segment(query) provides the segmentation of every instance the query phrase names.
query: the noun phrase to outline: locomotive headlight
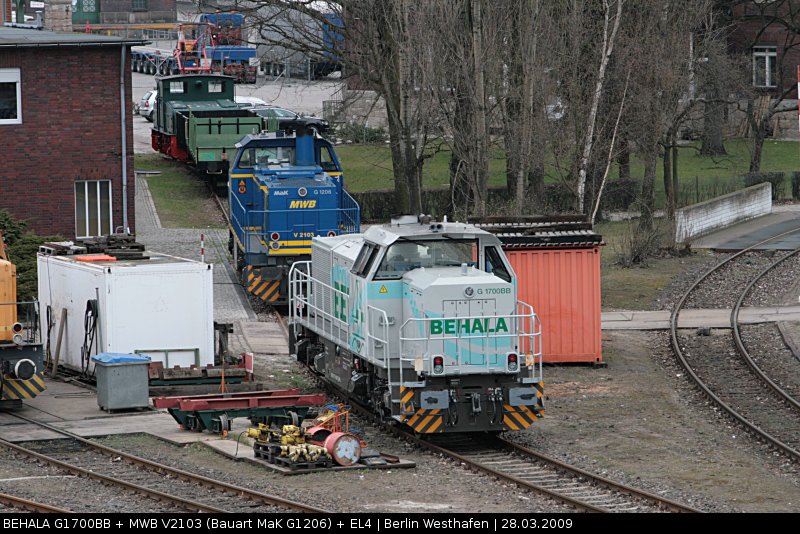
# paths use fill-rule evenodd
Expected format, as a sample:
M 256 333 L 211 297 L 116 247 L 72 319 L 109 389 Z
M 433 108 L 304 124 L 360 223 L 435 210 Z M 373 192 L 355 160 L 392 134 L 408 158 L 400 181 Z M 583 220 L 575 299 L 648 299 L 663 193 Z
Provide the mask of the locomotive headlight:
M 23 335 L 19 333 L 17 333 L 13 335 L 12 340 L 16 345 L 24 345 L 25 341 Z
M 444 370 L 444 364 L 442 356 L 435 356 L 433 359 L 433 374 L 438 375 L 443 374 Z
M 12 325 L 12 331 L 17 334 L 21 333 L 23 329 L 23 327 L 21 323 L 17 322 Z
M 304 187 L 300 187 L 298 190 L 298 195 L 301 197 L 305 197 L 307 194 L 307 189 Z
M 278 250 L 280 247 L 280 243 L 277 241 L 271 241 L 270 244 L 270 248 L 273 250 Z
M 507 354 L 507 370 L 510 372 L 519 372 L 519 359 L 517 354 L 513 352 Z

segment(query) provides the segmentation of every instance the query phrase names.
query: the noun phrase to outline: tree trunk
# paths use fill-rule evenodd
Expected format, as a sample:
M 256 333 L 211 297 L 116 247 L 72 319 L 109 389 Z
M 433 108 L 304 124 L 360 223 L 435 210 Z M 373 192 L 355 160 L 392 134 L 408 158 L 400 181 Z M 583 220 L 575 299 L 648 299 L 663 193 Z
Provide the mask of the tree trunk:
M 702 140 L 700 154 L 706 156 L 720 156 L 727 155 L 723 140 L 724 114 L 725 104 L 720 102 L 706 102 L 704 105 L 704 118 Z
M 474 149 L 475 149 L 472 169 L 473 173 L 473 191 L 476 204 L 474 208 L 479 216 L 486 216 L 487 202 L 488 160 L 487 156 L 488 148 L 488 135 L 486 111 L 484 67 L 483 63 L 482 20 L 482 0 L 471 0 L 472 48 L 472 54 L 474 73 L 475 102 L 474 111 L 475 138 Z
M 622 136 L 620 140 L 619 149 L 619 154 L 617 157 L 617 161 L 619 169 L 619 179 L 630 179 L 630 148 L 628 143 L 627 136 Z
M 671 146 L 669 146 L 669 140 L 667 140 L 664 145 L 663 170 L 663 179 L 666 201 L 667 218 L 671 220 L 674 218 L 675 198 L 672 181 L 671 154 Z
M 656 146 L 648 152 L 645 158 L 644 165 L 644 176 L 642 185 L 641 214 L 639 225 L 639 232 L 645 232 L 652 231 L 654 225 L 653 220 L 655 205 L 655 185 L 657 161 L 658 150 Z
M 395 205 L 398 213 L 410 213 L 410 194 L 406 161 L 404 155 L 402 129 L 395 117 L 393 113 L 387 113 L 387 119 L 390 136 L 390 147 L 392 154 L 395 200 Z
M 680 204 L 679 201 L 680 188 L 678 166 L 678 155 L 679 153 L 677 143 L 673 143 L 672 150 L 672 186 L 674 198 L 674 205 L 675 209 L 672 211 L 676 212 Z M 674 221 L 674 212 L 673 217 L 669 219 Z

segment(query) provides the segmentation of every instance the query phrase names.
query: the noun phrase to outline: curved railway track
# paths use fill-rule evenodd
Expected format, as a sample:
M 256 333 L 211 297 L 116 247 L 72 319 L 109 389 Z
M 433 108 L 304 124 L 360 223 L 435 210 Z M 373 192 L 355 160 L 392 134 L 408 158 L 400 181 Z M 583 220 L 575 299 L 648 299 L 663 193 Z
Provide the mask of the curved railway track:
M 171 503 L 183 510 L 198 512 L 264 512 L 287 511 L 311 513 L 324 513 L 328 511 L 276 496 L 258 492 L 168 466 L 99 444 L 48 424 L 33 420 L 17 414 L 6 412 L 13 416 L 65 436 L 69 440 L 60 440 L 58 446 L 47 446 L 56 451 L 47 454 L 0 439 L 0 445 L 16 452 L 75 474 L 144 495 L 158 501 Z M 105 462 L 97 462 L 98 453 L 109 459 Z
M 799 230 L 792 230 L 758 243 L 727 258 L 705 273 L 689 288 L 673 309 L 670 320 L 670 334 L 672 347 L 680 363 L 690 378 L 713 403 L 758 438 L 774 447 L 793 460 L 800 461 L 800 403 L 770 378 L 766 369 L 762 369 L 751 356 L 742 337 L 738 319 L 743 302 L 757 284 L 782 263 L 800 253 L 800 248 L 782 255 L 754 274 L 747 286 L 725 306 L 731 308 L 731 336 L 721 348 L 708 349 L 698 336 L 679 336 L 679 316 L 694 292 L 713 277 L 720 277 L 725 269 L 746 268 L 747 255 L 759 246 Z
M 466 434 L 447 435 L 435 441 L 420 438 L 401 427 L 382 421 L 368 409 L 357 404 L 351 404 L 353 409 L 387 432 L 427 450 L 455 460 L 473 470 L 485 473 L 519 487 L 564 503 L 579 511 L 596 512 L 698 512 L 698 510 L 656 495 L 633 488 L 590 473 L 546 456 L 499 437 L 473 436 Z M 333 395 L 343 398 L 343 394 L 322 381 L 311 370 L 306 371 L 323 388 Z M 277 313 L 283 330 L 287 332 L 285 317 Z

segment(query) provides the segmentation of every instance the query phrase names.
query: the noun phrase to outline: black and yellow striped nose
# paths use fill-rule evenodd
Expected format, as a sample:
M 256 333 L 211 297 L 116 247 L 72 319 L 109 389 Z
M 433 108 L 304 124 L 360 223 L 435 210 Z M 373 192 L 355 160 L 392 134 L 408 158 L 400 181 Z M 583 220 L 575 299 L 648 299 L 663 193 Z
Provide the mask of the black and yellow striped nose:
M 427 410 L 419 409 L 412 416 L 403 418 L 403 422 L 410 427 L 417 433 L 426 434 L 441 432 L 444 430 L 444 414 L 441 409 Z
M 32 399 L 47 389 L 43 377 L 38 373 L 28 380 L 22 380 L 5 376 L 2 380 L 2 394 L 0 394 L 0 400 L 21 400 Z
M 537 403 L 532 406 L 512 406 L 508 404 L 504 404 L 503 429 L 515 431 L 524 429 L 529 427 L 539 418 L 543 417 L 544 413 L 543 398 L 543 381 L 532 385 L 537 393 Z
M 278 301 L 281 295 L 280 292 L 281 280 L 263 279 L 261 275 L 251 266 L 247 266 L 245 270 L 245 285 L 247 292 L 252 294 L 257 297 L 266 302 L 271 303 Z

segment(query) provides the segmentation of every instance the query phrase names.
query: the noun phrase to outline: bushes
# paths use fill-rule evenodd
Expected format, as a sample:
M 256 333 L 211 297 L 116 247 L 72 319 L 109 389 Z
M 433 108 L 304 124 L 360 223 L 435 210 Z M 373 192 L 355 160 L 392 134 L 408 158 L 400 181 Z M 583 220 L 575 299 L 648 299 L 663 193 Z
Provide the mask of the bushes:
M 785 173 L 781 172 L 756 172 L 754 173 L 749 173 L 743 177 L 745 187 L 749 187 L 755 185 L 767 182 L 771 184 L 772 190 L 772 201 L 782 198 L 784 195 L 784 185 Z
M 796 200 L 800 199 L 800 172 L 796 171 L 792 172 L 791 185 L 792 195 L 792 199 Z
M 56 236 L 39 236 L 31 232 L 25 232 L 26 225 L 24 221 L 15 218 L 4 209 L 0 209 L 0 229 L 3 233 L 9 259 L 16 266 L 17 278 L 17 300 L 22 302 L 34 300 L 38 292 L 37 267 L 37 253 L 40 245 L 46 242 L 57 241 L 63 241 L 64 237 Z
M 372 128 L 363 124 L 355 123 L 345 123 L 334 126 L 328 136 L 336 138 L 343 142 L 360 143 L 366 144 L 373 143 L 381 143 L 385 141 L 386 137 L 386 133 L 384 129 L 380 128 Z

